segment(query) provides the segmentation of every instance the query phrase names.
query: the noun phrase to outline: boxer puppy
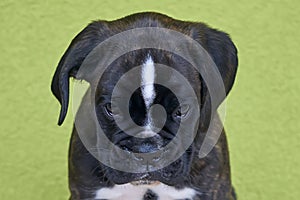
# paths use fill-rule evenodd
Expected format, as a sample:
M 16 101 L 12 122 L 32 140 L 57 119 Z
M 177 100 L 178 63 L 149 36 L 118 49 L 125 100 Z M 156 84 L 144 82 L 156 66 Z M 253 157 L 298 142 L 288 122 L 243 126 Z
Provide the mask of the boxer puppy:
M 216 107 L 211 107 L 211 97 L 204 79 L 198 71 L 192 68 L 190 63 L 178 55 L 161 49 L 146 48 L 132 51 L 121 56 L 106 69 L 97 85 L 95 93 L 95 102 L 97 121 L 103 129 L 105 134 L 110 141 L 124 151 L 142 153 L 154 152 L 164 147 L 173 139 L 179 127 L 179 122 L 186 120 L 193 107 L 192 103 L 180 106 L 175 94 L 167 88 L 155 83 L 156 72 L 157 68 L 156 63 L 164 64 L 178 71 L 189 81 L 197 96 L 200 107 L 200 117 L 197 121 L 195 128 L 196 135 L 192 143 L 179 158 L 167 166 L 153 171 L 138 173 L 134 173 L 117 170 L 100 162 L 83 143 L 80 138 L 76 126 L 74 126 L 71 138 L 69 152 L 69 186 L 71 194 L 70 200 L 88 199 L 127 200 L 157 199 L 164 200 L 180 200 L 184 199 L 203 200 L 232 200 L 236 199 L 230 176 L 229 156 L 225 133 L 218 117 L 211 118 L 211 113 L 215 113 Z M 237 50 L 230 38 L 226 33 L 209 27 L 203 23 L 180 21 L 158 13 L 149 12 L 135 14 L 113 21 L 94 21 L 81 31 L 73 40 L 59 62 L 53 78 L 51 88 L 53 93 L 61 105 L 61 109 L 58 124 L 62 125 L 68 109 L 69 95 L 69 77 L 80 79 L 77 74 L 85 58 L 102 42 L 111 37 L 124 31 L 139 28 L 152 27 L 165 28 L 179 32 L 191 38 L 200 44 L 208 53 L 217 67 L 223 81 L 226 94 L 231 90 L 236 74 L 238 62 L 237 57 Z M 141 83 L 151 83 L 136 89 L 130 99 L 129 111 L 132 119 L 137 125 L 151 125 L 150 121 L 159 121 L 153 116 L 148 116 L 149 107 L 154 104 L 160 104 L 165 108 L 167 118 L 163 127 L 159 132 L 148 138 L 137 138 L 127 134 L 117 126 L 110 102 L 114 87 L 123 74 L 136 66 L 142 66 L 139 76 Z M 213 127 L 211 132 L 221 127 L 222 132 L 215 145 L 205 157 L 199 157 L 199 149 L 208 131 L 209 124 Z M 178 91 L 184 93 L 184 85 L 177 84 Z M 116 158 L 122 160 L 119 154 L 114 154 Z M 197 52 L 189 52 L 193 56 L 197 56 Z M 158 163 L 163 159 L 158 157 Z M 219 105 L 223 99 L 219 99 Z M 171 76 L 166 79 L 172 79 L 172 74 Z M 130 79 L 126 82 L 130 84 Z M 189 138 L 189 133 L 185 133 Z

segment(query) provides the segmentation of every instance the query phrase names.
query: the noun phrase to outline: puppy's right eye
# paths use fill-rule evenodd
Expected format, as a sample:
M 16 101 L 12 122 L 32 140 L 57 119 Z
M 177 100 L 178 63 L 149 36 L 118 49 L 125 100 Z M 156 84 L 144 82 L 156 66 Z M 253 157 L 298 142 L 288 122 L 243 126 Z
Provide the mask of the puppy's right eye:
M 105 113 L 106 111 L 107 116 L 112 117 L 113 117 L 112 108 L 111 107 L 111 103 L 108 103 L 104 105 Z

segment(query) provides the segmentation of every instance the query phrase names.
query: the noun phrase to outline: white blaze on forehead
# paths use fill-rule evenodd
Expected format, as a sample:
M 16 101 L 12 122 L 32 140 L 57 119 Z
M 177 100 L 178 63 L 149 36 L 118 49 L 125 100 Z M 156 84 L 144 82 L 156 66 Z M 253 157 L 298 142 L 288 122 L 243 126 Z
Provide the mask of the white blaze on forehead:
M 147 108 L 148 109 L 153 102 L 154 99 L 156 94 L 155 93 L 154 87 L 155 73 L 154 63 L 151 57 L 151 56 L 148 55 L 146 62 L 143 64 L 142 68 L 141 77 L 142 91 L 143 98 L 145 102 L 145 104 Z

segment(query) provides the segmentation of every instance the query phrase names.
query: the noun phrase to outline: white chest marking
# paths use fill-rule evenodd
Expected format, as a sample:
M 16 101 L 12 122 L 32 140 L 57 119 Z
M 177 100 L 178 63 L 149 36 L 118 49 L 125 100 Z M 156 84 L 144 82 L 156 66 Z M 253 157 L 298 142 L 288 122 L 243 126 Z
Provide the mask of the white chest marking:
M 96 193 L 95 199 L 119 200 L 143 200 L 144 195 L 146 194 L 147 190 L 151 190 L 158 198 L 160 200 L 170 200 L 187 199 L 191 199 L 196 195 L 196 191 L 194 189 L 188 188 L 184 188 L 179 190 L 175 188 L 161 183 L 157 185 L 133 185 L 129 183 L 121 185 L 115 185 L 114 187 L 110 188 L 103 188 L 99 189 Z

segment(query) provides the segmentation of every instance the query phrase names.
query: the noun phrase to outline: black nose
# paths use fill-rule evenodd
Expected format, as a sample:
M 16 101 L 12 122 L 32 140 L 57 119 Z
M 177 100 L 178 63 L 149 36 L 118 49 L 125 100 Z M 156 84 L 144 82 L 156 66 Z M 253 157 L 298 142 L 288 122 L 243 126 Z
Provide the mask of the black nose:
M 131 147 L 133 152 L 136 153 L 151 153 L 157 151 L 159 149 L 159 145 L 155 143 L 147 142 L 143 142 L 140 144 L 135 144 L 135 145 Z
M 133 139 L 119 142 L 121 149 L 134 153 L 152 153 L 158 150 L 162 147 L 161 141 L 157 141 L 146 138 L 147 139 L 141 138 L 135 138 Z
M 121 149 L 130 153 L 133 153 L 133 155 L 137 160 L 144 161 L 148 160 L 152 162 L 158 160 L 160 156 L 159 150 L 162 148 L 163 144 L 162 138 L 154 136 L 156 137 L 146 138 L 136 138 L 132 137 L 131 139 L 129 139 L 119 142 Z M 146 156 L 146 154 L 149 155 L 148 153 L 151 153 L 151 156 Z

